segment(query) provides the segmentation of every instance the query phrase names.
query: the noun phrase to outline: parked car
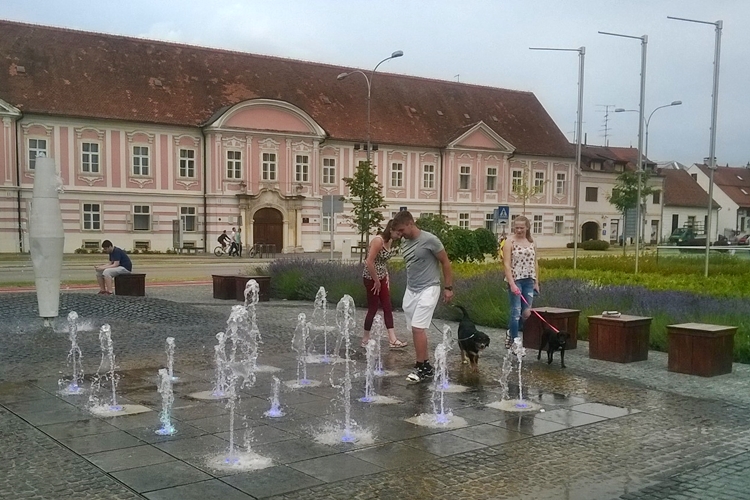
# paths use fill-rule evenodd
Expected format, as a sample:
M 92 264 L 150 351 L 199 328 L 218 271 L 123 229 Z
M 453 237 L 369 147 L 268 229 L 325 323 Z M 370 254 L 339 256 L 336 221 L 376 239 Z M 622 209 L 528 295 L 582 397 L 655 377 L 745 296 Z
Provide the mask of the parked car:
M 750 234 L 745 233 L 745 234 L 740 235 L 737 240 L 737 244 L 740 245 L 746 245 L 750 244 L 750 241 L 748 241 L 750 236 Z

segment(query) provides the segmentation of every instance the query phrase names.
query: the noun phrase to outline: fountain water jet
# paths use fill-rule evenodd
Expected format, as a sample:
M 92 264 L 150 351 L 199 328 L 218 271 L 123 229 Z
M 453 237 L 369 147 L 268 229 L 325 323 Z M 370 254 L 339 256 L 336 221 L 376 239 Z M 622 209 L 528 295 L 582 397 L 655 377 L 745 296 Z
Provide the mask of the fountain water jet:
M 285 414 L 281 408 L 279 400 L 280 384 L 280 380 L 277 376 L 273 376 L 273 383 L 271 395 L 270 399 L 271 403 L 271 408 L 264 413 L 265 417 L 276 418 L 283 417 Z
M 161 427 L 154 432 L 160 436 L 172 435 L 177 432 L 171 421 L 171 412 L 174 401 L 173 385 L 173 379 L 168 370 L 163 368 L 158 371 L 159 377 L 159 392 L 162 398 L 162 409 L 159 415 Z
M 78 326 L 78 315 L 75 311 L 71 311 L 67 316 L 68 324 L 68 334 L 71 345 L 67 358 L 68 364 L 72 366 L 72 378 L 66 386 L 63 379 L 59 380 L 58 384 L 60 388 L 59 393 L 63 395 L 77 395 L 82 394 L 85 390 L 80 386 L 83 382 L 82 354 L 77 342 Z
M 260 354 L 260 345 L 263 343 L 257 320 L 257 305 L 259 301 L 260 286 L 256 280 L 250 279 L 246 285 L 244 293 L 245 301 L 244 306 L 248 314 L 249 326 L 246 340 L 249 351 L 245 358 L 251 359 L 253 364 L 253 370 L 256 372 L 277 372 L 282 370 L 276 367 L 265 365 L 258 365 L 257 360 Z
M 312 364 L 319 363 L 328 364 L 337 361 L 337 354 L 329 355 L 328 350 L 328 333 L 335 331 L 335 326 L 328 325 L 327 312 L 327 293 L 325 288 L 321 286 L 318 291 L 314 303 L 314 308 L 309 327 L 309 331 L 315 335 L 309 345 L 308 352 L 307 361 Z M 323 338 L 323 352 L 319 354 L 315 353 L 315 341 L 322 332 Z
M 307 379 L 307 344 L 309 337 L 309 324 L 306 320 L 306 316 L 303 312 L 298 315 L 298 320 L 292 340 L 292 350 L 296 353 L 297 363 L 297 381 L 286 381 L 284 384 L 291 388 L 314 387 L 320 385 L 320 381 Z
M 501 383 L 501 400 L 496 402 L 490 403 L 486 406 L 506 411 L 515 412 L 523 412 L 540 410 L 541 406 L 529 401 L 523 399 L 522 373 L 523 359 L 526 351 L 523 345 L 522 337 L 518 336 L 514 340 L 504 359 L 501 374 L 500 385 Z M 518 399 L 507 399 L 509 396 L 509 387 L 508 380 L 513 368 L 513 358 L 516 358 L 518 365 L 518 376 L 519 394 Z
M 180 377 L 175 377 L 173 369 L 174 362 L 175 346 L 175 341 L 174 337 L 167 337 L 166 342 L 167 366 L 168 373 L 170 378 L 172 382 L 178 381 Z

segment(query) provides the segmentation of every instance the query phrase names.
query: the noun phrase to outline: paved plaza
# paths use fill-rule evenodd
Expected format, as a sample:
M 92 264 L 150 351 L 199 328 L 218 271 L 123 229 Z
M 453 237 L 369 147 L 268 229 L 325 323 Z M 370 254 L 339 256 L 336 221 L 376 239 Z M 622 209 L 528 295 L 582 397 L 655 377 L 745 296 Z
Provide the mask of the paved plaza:
M 188 394 L 212 389 L 215 334 L 225 329 L 233 301 L 213 300 L 210 285 L 147 286 L 147 297 L 107 297 L 88 290 L 63 292 L 58 323 L 47 329 L 36 315 L 36 296 L 31 292 L 0 294 L 0 498 L 17 499 L 279 499 L 655 499 L 750 499 L 750 366 L 735 364 L 733 374 L 706 379 L 667 372 L 667 354 L 651 351 L 648 360 L 624 365 L 589 359 L 586 341 L 566 354 L 566 369 L 536 361 L 536 351 L 525 356 L 522 375 L 525 396 L 544 411 L 525 413 L 506 412 L 486 406 L 501 399 L 500 370 L 505 351 L 500 330 L 486 329 L 493 343 L 480 360 L 480 375 L 471 374 L 460 363 L 456 350 L 449 352 L 450 381 L 469 387 L 465 393 L 446 393 L 446 404 L 468 424 L 459 429 L 438 429 L 416 426 L 405 419 L 432 410 L 430 383 L 413 384 L 404 380 L 413 363 L 413 347 L 385 352 L 385 368 L 399 375 L 376 379 L 375 392 L 401 400 L 400 404 L 372 406 L 355 400 L 364 393 L 364 378 L 354 379 L 352 415 L 358 426 L 371 431 L 375 441 L 324 445 L 314 440 L 327 423 L 343 419 L 343 410 L 329 381 L 330 365 L 309 365 L 309 378 L 323 381 L 322 386 L 280 392 L 286 416 L 266 419 L 273 373 L 259 373 L 254 387 L 242 388 L 235 427 L 241 445 L 247 428 L 251 430 L 254 451 L 273 460 L 271 468 L 237 473 L 213 470 L 206 457 L 229 449 L 229 411 L 223 402 L 191 400 Z M 119 374 L 119 402 L 143 405 L 154 411 L 137 415 L 98 419 L 86 410 L 87 396 L 58 396 L 58 379 L 71 376 L 65 358 L 70 347 L 63 320 L 72 309 L 79 313 L 82 330 L 79 335 L 87 380 L 100 364 L 99 326 L 110 323 Z M 296 379 L 296 360 L 290 348 L 298 313 L 312 314 L 313 303 L 271 300 L 258 305 L 258 320 L 264 343 L 258 363 L 281 368 L 281 380 Z M 176 338 L 174 423 L 178 430 L 175 436 L 158 436 L 160 397 L 157 391 L 157 370 L 165 366 L 165 338 Z M 400 313 L 396 314 L 398 334 L 411 342 Z M 356 349 L 357 372 L 362 373 L 365 363 L 362 349 Z M 441 335 L 433 328 L 429 345 L 434 348 Z M 512 374 L 511 396 L 518 394 L 517 375 Z M 357 310 L 358 325 L 365 311 Z

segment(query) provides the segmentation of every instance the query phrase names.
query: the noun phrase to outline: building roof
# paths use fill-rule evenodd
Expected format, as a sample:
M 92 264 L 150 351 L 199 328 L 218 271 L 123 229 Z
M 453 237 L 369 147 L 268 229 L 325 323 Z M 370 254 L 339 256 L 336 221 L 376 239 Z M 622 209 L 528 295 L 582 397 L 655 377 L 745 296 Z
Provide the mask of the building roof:
M 664 205 L 672 207 L 683 207 L 706 208 L 708 204 L 708 194 L 686 170 L 669 168 L 665 168 L 660 170 L 660 174 L 664 179 Z M 720 206 L 714 199 L 713 206 L 718 209 Z
M 263 98 L 286 101 L 304 110 L 334 139 L 359 142 L 366 139 L 366 83 L 357 74 L 339 82 L 337 75 L 352 68 L 165 42 L 1 21 L 0 54 L 4 54 L 7 69 L 0 70 L 0 98 L 28 113 L 117 120 L 198 127 L 207 124 L 218 111 L 245 100 Z M 469 125 L 482 121 L 515 147 L 515 153 L 573 158 L 574 150 L 533 93 L 378 72 L 372 82 L 371 135 L 373 142 L 408 146 L 443 147 Z
M 746 167 L 732 167 L 728 166 L 722 167 L 717 166 L 714 175 L 714 184 L 717 186 L 739 206 L 745 208 L 750 207 L 750 170 Z M 707 164 L 695 164 L 706 176 L 709 176 L 710 170 Z
M 582 161 L 582 169 L 591 171 L 590 164 L 593 160 L 602 162 L 602 172 L 622 172 L 614 167 L 617 164 L 624 165 L 626 170 L 635 171 L 637 167 L 638 153 L 637 148 L 627 147 L 599 146 L 589 145 L 582 145 L 582 157 L 589 161 Z M 644 156 L 644 163 L 653 164 L 653 162 L 649 162 Z

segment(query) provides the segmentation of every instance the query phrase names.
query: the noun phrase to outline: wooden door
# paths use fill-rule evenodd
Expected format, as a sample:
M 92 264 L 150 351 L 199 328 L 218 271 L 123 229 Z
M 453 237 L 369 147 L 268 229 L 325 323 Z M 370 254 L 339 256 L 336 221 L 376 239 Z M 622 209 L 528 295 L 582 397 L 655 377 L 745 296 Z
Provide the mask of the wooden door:
M 253 244 L 275 244 L 277 252 L 282 252 L 283 248 L 283 216 L 278 210 L 271 208 L 264 208 L 257 211 L 254 216 L 253 231 Z

